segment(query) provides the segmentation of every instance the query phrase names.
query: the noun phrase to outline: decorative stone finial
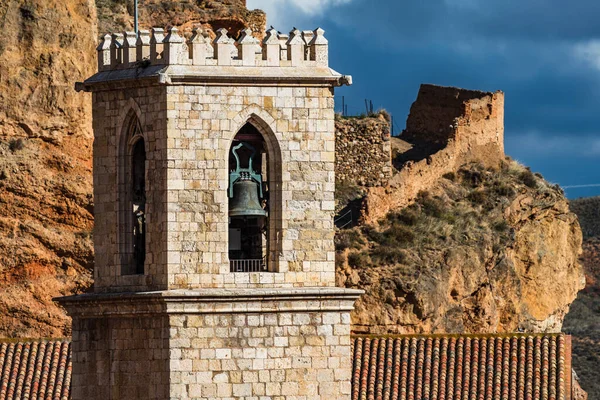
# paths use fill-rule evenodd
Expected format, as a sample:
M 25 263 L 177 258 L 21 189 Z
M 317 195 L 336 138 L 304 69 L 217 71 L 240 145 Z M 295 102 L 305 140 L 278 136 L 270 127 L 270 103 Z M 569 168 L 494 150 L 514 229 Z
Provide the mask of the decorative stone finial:
M 98 72 L 109 70 L 111 66 L 111 35 L 105 34 L 97 48 L 98 56 Z
M 290 32 L 290 37 L 286 44 L 287 44 L 287 50 L 288 58 L 291 62 L 292 66 L 298 66 L 303 64 L 304 60 L 304 41 L 301 35 L 301 32 L 297 29 L 295 29 Z
M 132 63 L 136 61 L 137 54 L 136 41 L 136 32 L 123 32 L 124 39 L 123 44 L 123 63 L 126 64 Z
M 232 52 L 233 40 L 228 37 L 228 31 L 223 28 L 216 31 L 217 36 L 213 42 L 214 46 L 214 56 L 217 60 L 217 65 L 221 65 L 226 66 L 232 64 Z
M 115 33 L 112 35 L 111 48 L 111 67 L 114 68 L 118 65 L 122 64 L 122 56 L 123 38 L 123 34 L 119 33 Z
M 164 59 L 166 64 L 174 65 L 179 64 L 184 64 L 188 57 L 188 53 L 184 38 L 181 37 L 178 33 L 178 29 L 175 27 L 171 27 L 167 36 L 163 39 L 164 47 Z
M 150 32 L 147 30 L 140 30 L 138 38 L 136 43 L 137 47 L 137 61 L 141 61 L 145 59 L 150 59 Z
M 152 35 L 150 43 L 150 58 L 152 64 L 159 64 L 162 62 L 164 54 L 163 55 L 164 45 L 163 43 L 164 39 L 164 29 L 160 28 L 152 28 Z
M 256 63 L 256 51 L 259 46 L 259 41 L 252 36 L 252 31 L 249 29 L 244 29 L 237 43 L 241 60 L 242 58 L 242 65 L 247 66 L 254 66 Z
M 270 28 L 266 33 L 266 35 L 263 41 L 262 52 L 262 56 L 263 60 L 266 60 L 267 66 L 280 66 L 280 44 L 278 36 L 278 32 L 275 28 Z
M 321 28 L 317 28 L 314 32 L 314 36 L 309 44 L 310 52 L 310 61 L 316 61 L 317 64 L 321 66 L 328 66 L 328 40 L 324 36 L 325 31 Z
M 207 40 L 208 36 L 206 31 L 201 28 L 193 28 L 193 35 L 189 41 L 188 45 L 189 51 L 189 56 L 192 61 L 192 65 L 206 65 L 206 60 L 208 55 L 207 50 Z

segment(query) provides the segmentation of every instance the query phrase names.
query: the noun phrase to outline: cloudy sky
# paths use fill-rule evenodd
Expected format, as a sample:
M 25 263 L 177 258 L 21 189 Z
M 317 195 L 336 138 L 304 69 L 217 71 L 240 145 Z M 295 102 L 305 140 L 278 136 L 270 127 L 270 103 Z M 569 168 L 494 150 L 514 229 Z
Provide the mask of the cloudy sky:
M 374 106 L 384 108 L 393 113 L 397 132 L 404 128 L 410 105 L 416 97 L 420 82 L 490 91 L 503 90 L 506 96 L 506 153 L 544 175 L 550 181 L 566 186 L 569 198 L 600 195 L 600 22 L 600 1 L 594 0 L 273 0 L 247 0 L 248 8 L 259 8 L 267 11 L 268 23 L 287 33 L 294 26 L 303 29 L 325 28 L 330 44 L 330 65 L 341 73 L 353 75 L 354 86 L 336 91 L 337 106 L 341 111 L 341 96 L 345 97 L 350 114 L 364 112 L 364 99 L 372 99 Z M 580 185 L 595 185 L 588 187 L 571 187 Z

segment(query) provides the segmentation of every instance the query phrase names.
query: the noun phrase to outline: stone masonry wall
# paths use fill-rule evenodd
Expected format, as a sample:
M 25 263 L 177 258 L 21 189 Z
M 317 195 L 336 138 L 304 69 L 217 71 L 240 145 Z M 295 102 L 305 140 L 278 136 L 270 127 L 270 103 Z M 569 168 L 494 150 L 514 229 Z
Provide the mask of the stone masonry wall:
M 350 397 L 352 364 L 350 333 L 350 314 L 354 301 L 362 291 L 333 288 L 302 288 L 296 289 L 210 289 L 129 294 L 92 294 L 63 298 L 61 302 L 73 316 L 73 367 L 72 396 L 74 400 L 130 399 L 226 399 L 251 400 L 260 398 L 283 399 L 345 400 Z
M 163 400 L 168 398 L 169 368 L 169 356 L 168 345 L 169 341 L 168 318 L 165 314 L 152 316 L 113 318 L 106 319 L 73 317 L 73 346 L 72 399 L 149 399 Z
M 166 178 L 166 115 L 167 103 L 164 88 L 147 86 L 114 91 L 105 91 L 93 93 L 94 155 L 94 212 L 95 216 L 94 237 L 95 262 L 94 275 L 94 284 L 97 291 L 109 290 L 157 290 L 166 288 L 166 250 L 167 234 L 166 189 L 164 185 Z M 120 242 L 125 240 L 118 231 L 120 215 L 131 213 L 120 201 L 130 183 L 123 180 L 125 158 L 119 155 L 126 144 L 127 128 L 132 117 L 139 119 L 146 147 L 146 168 L 147 172 L 146 187 L 147 198 L 146 211 L 147 240 L 146 253 L 146 276 L 121 274 L 121 265 Z
M 167 88 L 168 148 L 167 198 L 170 203 L 168 226 L 168 252 L 169 288 L 208 287 L 258 287 L 335 286 L 333 223 L 335 181 L 334 173 L 334 118 L 332 89 L 325 87 L 266 87 L 198 86 L 171 86 Z M 269 261 L 271 273 L 242 274 L 229 272 L 228 251 L 228 160 L 231 142 L 237 132 L 248 121 L 263 134 L 269 154 L 269 178 L 271 182 L 269 217 L 271 236 Z
M 94 184 L 96 223 L 94 234 L 96 255 L 95 286 L 97 291 L 157 290 L 202 287 L 255 287 L 334 286 L 334 266 L 333 221 L 335 178 L 334 165 L 334 119 L 332 90 L 326 87 L 191 86 L 152 86 L 94 93 L 94 129 L 95 133 Z M 273 191 L 270 198 L 271 250 L 269 260 L 271 273 L 230 273 L 228 255 L 228 159 L 231 140 L 246 122 L 252 123 L 264 135 L 269 151 Z M 118 224 L 120 208 L 118 188 L 119 174 L 121 137 L 129 115 L 136 115 L 140 121 L 147 148 L 147 199 L 146 208 L 147 242 L 146 275 L 121 276 Z
M 336 160 L 335 164 L 336 180 L 340 182 L 348 182 L 355 183 L 365 186 L 385 186 L 392 174 L 391 155 L 390 126 L 384 115 L 380 114 L 379 116 L 361 119 L 357 118 L 337 118 L 335 123 L 336 145 Z
M 259 398 L 314 399 L 347 399 L 350 395 L 351 359 L 350 354 L 350 312 L 298 312 L 207 315 L 180 315 L 171 317 L 171 398 L 184 399 L 215 398 L 232 398 L 249 400 Z

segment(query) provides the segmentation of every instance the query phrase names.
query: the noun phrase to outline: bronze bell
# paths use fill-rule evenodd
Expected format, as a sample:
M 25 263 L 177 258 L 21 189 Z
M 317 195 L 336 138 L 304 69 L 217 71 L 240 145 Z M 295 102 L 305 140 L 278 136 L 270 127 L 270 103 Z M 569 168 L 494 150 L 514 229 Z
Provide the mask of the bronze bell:
M 243 179 L 243 178 L 236 181 L 233 185 L 233 196 L 230 201 L 229 217 L 267 217 L 267 212 L 261 206 L 259 201 L 258 192 L 259 187 L 257 182 L 251 179 Z

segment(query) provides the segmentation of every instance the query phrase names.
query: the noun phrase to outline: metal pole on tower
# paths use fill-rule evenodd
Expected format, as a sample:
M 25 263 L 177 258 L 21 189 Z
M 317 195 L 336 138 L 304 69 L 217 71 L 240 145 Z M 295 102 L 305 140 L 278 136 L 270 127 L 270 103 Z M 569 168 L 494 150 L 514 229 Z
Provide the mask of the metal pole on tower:
M 138 34 L 138 0 L 134 0 L 134 30 L 137 38 Z

